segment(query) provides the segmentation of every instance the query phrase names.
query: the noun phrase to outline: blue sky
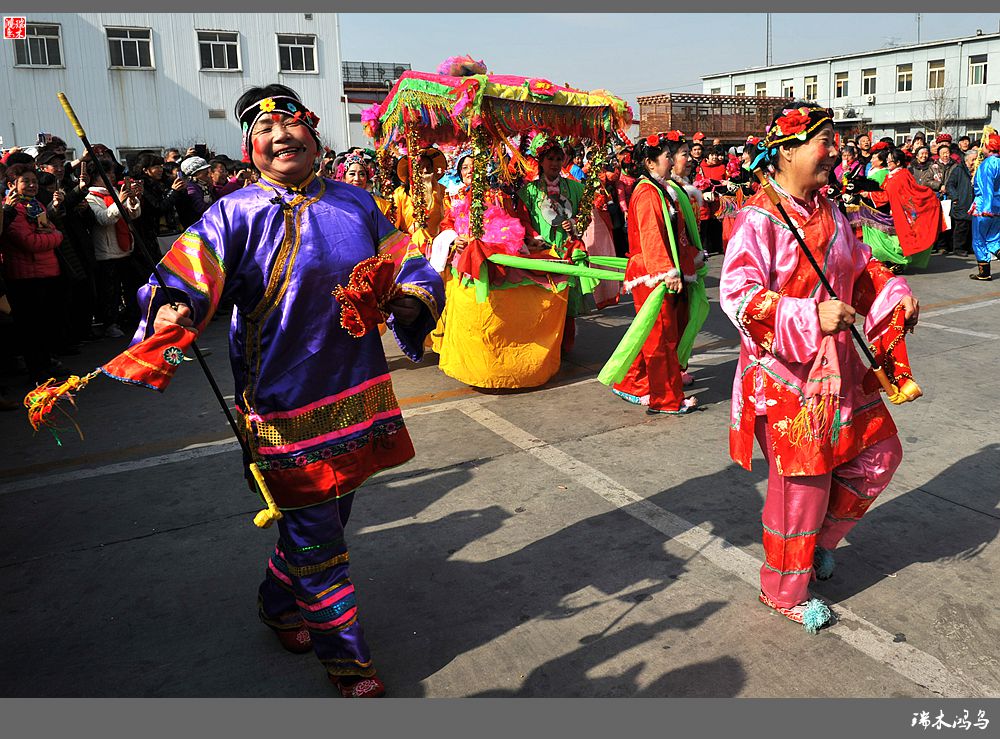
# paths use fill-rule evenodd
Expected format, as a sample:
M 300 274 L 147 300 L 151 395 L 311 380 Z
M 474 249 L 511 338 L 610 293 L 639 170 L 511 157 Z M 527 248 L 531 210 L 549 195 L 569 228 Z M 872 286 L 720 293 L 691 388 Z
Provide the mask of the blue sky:
M 765 14 L 573 14 L 551 13 L 525 14 L 345 14 L 341 14 L 342 59 L 349 61 L 405 62 L 417 70 L 432 71 L 446 57 L 468 53 L 485 61 L 491 72 L 542 77 L 584 89 L 607 89 L 634 104 L 636 96 L 660 91 L 701 92 L 700 75 L 760 66 L 765 62 Z M 844 14 L 773 14 L 772 19 L 774 64 L 917 42 L 916 13 Z M 920 41 L 975 35 L 977 28 L 989 33 L 1000 31 L 1000 13 L 921 14 Z

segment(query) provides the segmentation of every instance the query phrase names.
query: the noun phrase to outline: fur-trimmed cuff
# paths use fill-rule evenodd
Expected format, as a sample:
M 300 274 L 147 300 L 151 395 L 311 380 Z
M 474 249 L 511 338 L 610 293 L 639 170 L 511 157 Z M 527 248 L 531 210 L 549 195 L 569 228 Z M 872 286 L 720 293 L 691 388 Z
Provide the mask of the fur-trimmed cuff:
M 669 271 L 665 273 L 659 273 L 655 275 L 646 275 L 623 282 L 623 288 L 626 293 L 630 293 L 635 286 L 642 285 L 652 289 L 665 280 L 678 277 L 680 273 L 675 267 Z

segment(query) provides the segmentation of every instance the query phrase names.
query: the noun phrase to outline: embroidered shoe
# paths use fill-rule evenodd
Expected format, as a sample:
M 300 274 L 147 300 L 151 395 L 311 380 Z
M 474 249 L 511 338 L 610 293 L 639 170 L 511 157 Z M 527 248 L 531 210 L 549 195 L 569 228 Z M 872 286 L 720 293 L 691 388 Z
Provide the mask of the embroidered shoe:
M 831 579 L 835 566 L 833 551 L 816 546 L 814 552 L 814 569 L 817 580 L 824 581 Z
M 642 397 L 631 394 L 612 388 L 611 392 L 627 402 L 637 405 L 648 406 L 649 402 L 649 396 L 647 395 Z
M 365 678 L 349 677 L 333 675 L 328 675 L 330 681 L 336 685 L 343 698 L 376 698 L 383 697 L 386 692 L 385 684 L 375 675 Z
M 313 647 L 310 634 L 306 626 L 302 625 L 295 629 L 273 629 L 280 643 L 287 651 L 298 654 L 305 653 L 312 651 Z
M 790 608 L 781 607 L 761 591 L 758 599 L 764 604 L 794 622 L 802 624 L 806 631 L 811 634 L 816 634 L 822 628 L 830 623 L 833 618 L 832 613 L 827 605 L 819 599 L 813 598 Z

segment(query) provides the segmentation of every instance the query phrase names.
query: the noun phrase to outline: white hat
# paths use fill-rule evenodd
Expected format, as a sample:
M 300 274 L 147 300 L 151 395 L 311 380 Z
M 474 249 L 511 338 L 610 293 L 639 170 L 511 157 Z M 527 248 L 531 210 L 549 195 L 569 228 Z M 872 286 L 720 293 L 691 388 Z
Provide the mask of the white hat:
M 184 175 L 189 177 L 199 172 L 209 168 L 210 166 L 203 157 L 193 156 L 185 159 L 181 162 L 180 168 Z

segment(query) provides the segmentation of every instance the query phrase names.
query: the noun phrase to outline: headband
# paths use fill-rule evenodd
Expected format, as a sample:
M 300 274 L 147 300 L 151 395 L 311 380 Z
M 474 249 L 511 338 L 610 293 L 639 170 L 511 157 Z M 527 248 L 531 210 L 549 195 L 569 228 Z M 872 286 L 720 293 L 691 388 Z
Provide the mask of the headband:
M 265 115 L 271 115 L 276 122 L 282 115 L 286 115 L 306 125 L 318 142 L 319 138 L 316 127 L 320 121 L 319 117 L 305 107 L 301 100 L 288 96 L 274 96 L 265 98 L 249 106 L 239 114 L 243 138 L 242 143 L 244 161 L 251 161 L 248 153 L 252 150 L 251 141 L 251 132 L 258 121 Z
M 762 164 L 771 164 L 777 156 L 778 147 L 783 144 L 795 144 L 804 143 L 816 133 L 824 124 L 833 120 L 832 109 L 814 105 L 806 105 L 796 108 L 786 108 L 776 117 L 766 129 L 765 136 L 756 145 L 757 153 L 751 166 L 754 170 Z
M 367 157 L 356 152 L 352 151 L 343 158 L 337 165 L 335 173 L 335 178 L 341 181 L 343 180 L 349 167 L 355 164 L 360 164 L 364 168 L 366 175 L 369 180 L 373 178 L 374 174 L 374 169 L 371 160 Z

